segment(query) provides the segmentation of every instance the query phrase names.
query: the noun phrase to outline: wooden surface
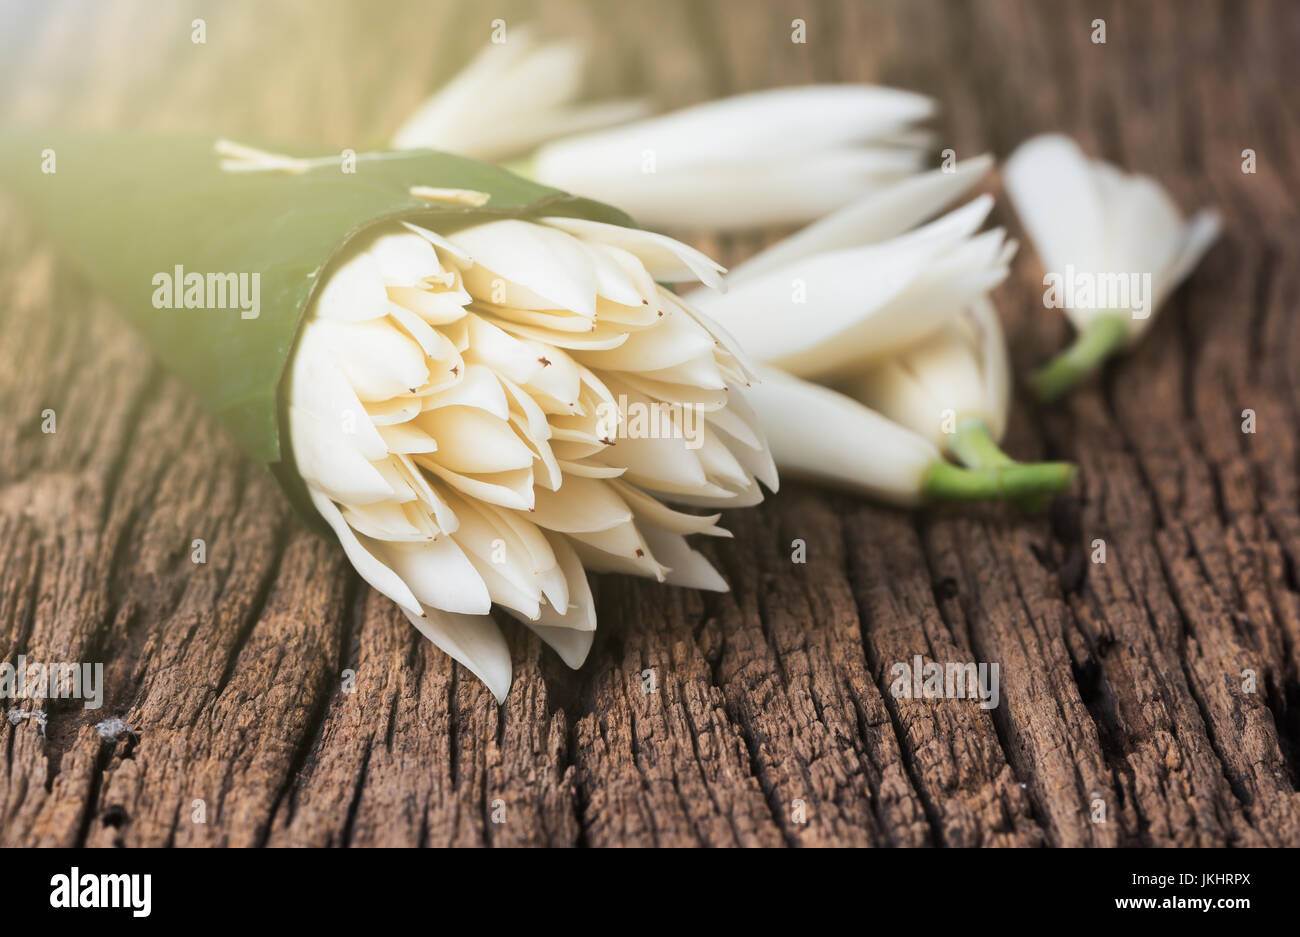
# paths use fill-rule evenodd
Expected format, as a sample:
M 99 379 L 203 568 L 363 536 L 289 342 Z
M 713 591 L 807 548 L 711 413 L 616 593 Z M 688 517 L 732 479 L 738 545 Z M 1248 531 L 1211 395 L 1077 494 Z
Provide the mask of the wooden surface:
M 1019 457 L 1073 458 L 1082 468 L 1078 496 L 1033 519 L 996 506 L 911 515 L 791 484 L 759 509 L 726 517 L 737 538 L 708 546 L 734 591 L 709 597 L 619 578 L 599 581 L 600 630 L 587 667 L 575 674 L 514 627 L 515 683 L 505 706 L 413 631 L 394 607 L 351 574 L 339 551 L 294 522 L 276 490 L 38 235 L 12 201 L 0 199 L 0 660 L 104 661 L 105 706 L 18 704 L 47 718 L 0 719 L 0 844 L 209 844 L 1300 845 L 1300 492 L 1296 437 L 1300 419 L 1300 226 L 1296 225 L 1300 14 L 1292 3 L 666 2 L 445 3 L 132 3 L 109 1 L 0 6 L 0 119 L 282 138 L 360 147 L 379 139 L 485 39 L 493 16 L 596 40 L 592 86 L 611 93 L 650 89 L 665 107 L 748 89 L 817 80 L 871 80 L 927 91 L 942 101 L 942 146 L 1003 156 L 1030 133 L 1061 128 L 1093 152 L 1160 177 L 1185 209 L 1213 203 L 1226 215 L 1227 235 L 1167 306 L 1139 351 L 1052 411 L 1018 400 L 1006 448 Z M 1062 317 L 1041 307 L 1041 269 L 1027 248 L 997 296 L 1020 375 L 1066 340 Z M 1000 663 L 1001 704 L 894 699 L 889 669 L 912 658 Z M 749 238 L 699 245 L 733 262 L 761 243 Z M 137 734 L 106 742 L 93 726 L 121 716 Z M 207 18 L 207 45 L 190 43 L 192 17 Z M 808 44 L 789 43 L 793 17 L 807 19 Z M 194 537 L 208 542 L 207 565 L 190 562 Z M 1095 17 L 1107 20 L 1106 45 L 1089 41 Z M 807 541 L 807 564 L 791 563 L 793 539 Z M 57 410 L 57 433 L 41 433 L 43 409 Z M 1257 151 L 1258 173 L 1240 171 L 1245 148 Z M 1089 562 L 1094 539 L 1106 541 L 1107 563 Z M 1256 412 L 1257 433 L 1241 433 L 1242 410 Z M 644 670 L 653 669 L 658 692 L 642 693 Z M 1020 233 L 1002 202 L 996 218 Z

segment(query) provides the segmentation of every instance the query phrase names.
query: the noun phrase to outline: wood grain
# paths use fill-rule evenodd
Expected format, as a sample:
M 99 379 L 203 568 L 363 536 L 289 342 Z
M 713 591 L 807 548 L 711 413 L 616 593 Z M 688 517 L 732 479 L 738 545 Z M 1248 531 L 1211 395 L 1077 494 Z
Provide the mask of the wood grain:
M 593 87 L 606 94 L 650 90 L 663 107 L 759 87 L 814 81 L 881 81 L 933 94 L 942 102 L 942 147 L 1003 155 L 1031 133 L 1060 128 L 1097 154 L 1160 177 L 1184 208 L 1215 204 L 1228 231 L 1135 352 L 1054 410 L 1018 401 L 1006 447 L 1020 457 L 1072 458 L 1082 467 L 1079 491 L 1036 518 L 995 506 L 908 514 L 792 484 L 757 510 L 726 517 L 736 539 L 708 547 L 734 591 L 709 597 L 612 577 L 598 581 L 600 629 L 589 663 L 576 674 L 510 624 L 517 672 L 505 706 L 411 629 L 392 605 L 359 582 L 336 549 L 294 522 L 277 492 L 5 197 L 0 212 L 0 658 L 104 662 L 104 708 L 24 701 L 0 725 L 0 843 L 118 845 L 1300 845 L 1300 482 L 1297 459 L 1300 268 L 1300 126 L 1295 104 L 1300 16 L 1289 2 L 754 2 L 498 3 L 311 3 L 11 2 L 0 5 L 0 119 L 366 145 L 383 138 L 428 90 L 467 60 L 497 16 L 594 42 Z M 1065 341 L 1065 323 L 1040 307 L 1041 271 L 1027 248 L 997 296 L 1020 375 Z M 1000 664 L 1001 704 L 894 699 L 889 668 L 914 657 Z M 728 262 L 754 251 L 763 237 L 697 241 Z M 134 732 L 106 741 L 94 726 L 120 716 Z M 807 20 L 808 44 L 789 43 L 792 18 Z M 193 17 L 207 19 L 207 45 L 189 42 Z M 207 541 L 207 564 L 190 562 L 192 539 Z M 1108 24 L 1104 46 L 1089 40 L 1096 17 Z M 1241 173 L 1245 148 L 1257 151 L 1258 172 Z M 57 411 L 57 433 L 40 431 L 45 408 Z M 793 540 L 806 542 L 807 563 L 791 562 Z M 1244 409 L 1256 413 L 1257 433 L 1240 431 Z M 1090 562 L 1096 539 L 1107 543 L 1106 564 Z M 996 221 L 1021 232 L 1001 202 Z

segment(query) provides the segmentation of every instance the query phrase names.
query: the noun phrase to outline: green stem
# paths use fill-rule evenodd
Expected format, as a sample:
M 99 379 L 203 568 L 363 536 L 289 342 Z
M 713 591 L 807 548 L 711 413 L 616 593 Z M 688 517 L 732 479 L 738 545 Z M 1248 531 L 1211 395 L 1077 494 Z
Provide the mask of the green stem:
M 1006 465 L 973 469 L 960 467 L 940 460 L 927 469 L 922 480 L 921 492 L 927 500 L 971 500 L 1018 499 L 1030 496 L 1063 492 L 1072 485 L 1076 468 L 1069 463 L 1051 462 Z
M 958 460 L 968 467 L 974 468 L 994 467 L 1014 464 L 1015 461 L 998 447 L 985 423 L 980 419 L 970 418 L 960 422 L 950 442 L 949 447 Z
M 1118 350 L 1128 338 L 1128 327 L 1123 317 L 1115 313 L 1103 313 L 1090 320 L 1077 336 L 1072 344 L 1036 373 L 1032 379 L 1033 391 L 1042 402 L 1049 402 L 1055 400 L 1078 383 Z
M 987 426 L 981 419 L 969 418 L 959 424 L 949 446 L 955 457 L 970 469 L 995 468 L 1019 464 L 1002 450 L 993 438 Z M 1053 493 L 1038 493 L 1012 499 L 1014 504 L 1027 513 L 1040 513 L 1051 501 Z

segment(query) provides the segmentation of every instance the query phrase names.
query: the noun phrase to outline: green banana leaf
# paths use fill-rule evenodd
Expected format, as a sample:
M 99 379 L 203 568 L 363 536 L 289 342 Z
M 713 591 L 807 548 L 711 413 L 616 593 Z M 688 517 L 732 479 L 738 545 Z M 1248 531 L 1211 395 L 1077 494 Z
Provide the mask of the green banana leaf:
M 632 220 L 614 208 L 534 183 L 496 167 L 446 153 L 424 150 L 356 154 L 355 172 L 344 172 L 342 156 L 273 144 L 250 144 L 274 153 L 312 158 L 312 167 L 302 172 L 224 170 L 213 137 L 18 131 L 0 131 L 0 183 L 27 203 L 56 246 L 114 301 L 120 313 L 142 333 L 160 357 L 232 431 L 249 456 L 269 466 L 306 519 L 317 522 L 284 440 L 283 378 L 303 314 L 327 265 L 355 236 L 373 226 L 403 218 L 441 231 L 499 217 L 572 216 L 630 226 Z M 174 277 L 178 265 L 187 273 L 260 275 L 260 310 L 252 319 L 227 295 L 226 308 L 157 308 L 158 274 Z M 475 190 L 491 195 L 483 207 L 430 202 L 410 194 L 413 186 Z M 173 306 L 182 303 L 182 283 L 174 283 Z

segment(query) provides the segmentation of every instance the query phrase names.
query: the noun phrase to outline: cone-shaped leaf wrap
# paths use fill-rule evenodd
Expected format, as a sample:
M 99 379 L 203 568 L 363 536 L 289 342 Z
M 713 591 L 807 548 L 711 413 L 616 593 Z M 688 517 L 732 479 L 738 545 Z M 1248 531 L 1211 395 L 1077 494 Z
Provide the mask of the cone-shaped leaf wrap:
M 121 313 L 142 332 L 160 356 L 230 428 L 249 455 L 271 466 L 300 509 L 306 501 L 282 440 L 279 386 L 303 313 L 326 264 L 354 235 L 373 225 L 402 218 L 441 231 L 496 217 L 559 215 L 630 225 L 630 219 L 613 208 L 530 182 L 498 168 L 445 153 L 426 150 L 355 154 L 355 172 L 344 172 L 345 156 L 274 145 L 265 148 L 294 157 L 311 157 L 310 167 L 298 172 L 222 170 L 215 137 L 0 131 L 0 184 L 26 201 L 57 247 L 114 301 Z M 229 297 L 225 308 L 155 308 L 156 276 L 173 277 L 178 264 L 186 274 L 259 274 L 259 307 L 257 318 L 244 318 L 237 300 Z M 473 190 L 491 196 L 482 207 L 430 201 L 412 194 L 412 187 Z M 182 306 L 183 282 L 173 282 L 173 305 Z

